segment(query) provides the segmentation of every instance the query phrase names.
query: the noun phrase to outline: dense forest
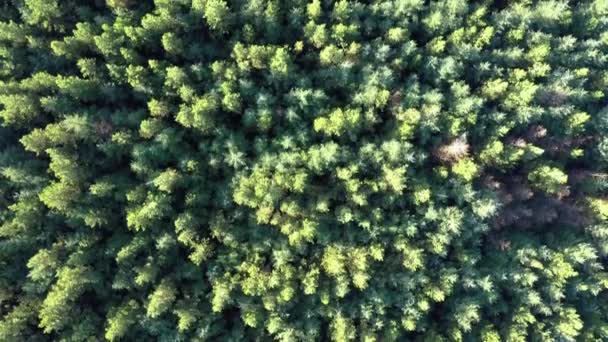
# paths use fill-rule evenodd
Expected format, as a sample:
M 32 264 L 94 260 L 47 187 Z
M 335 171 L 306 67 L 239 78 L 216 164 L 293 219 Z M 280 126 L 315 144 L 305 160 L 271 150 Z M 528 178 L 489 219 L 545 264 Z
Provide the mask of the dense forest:
M 608 0 L 521 0 L 0 0 L 0 341 L 484 341 L 608 341 Z

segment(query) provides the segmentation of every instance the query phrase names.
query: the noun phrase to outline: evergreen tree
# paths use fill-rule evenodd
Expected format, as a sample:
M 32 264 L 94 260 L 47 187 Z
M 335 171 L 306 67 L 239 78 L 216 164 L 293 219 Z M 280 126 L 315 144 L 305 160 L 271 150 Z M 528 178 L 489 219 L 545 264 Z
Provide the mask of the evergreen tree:
M 264 340 L 293 341 L 608 341 L 608 50 L 608 5 L 606 1 L 530 0 L 505 1 L 417 0 L 173 0 L 137 1 L 16 0 L 0 2 L 0 341 L 219 341 Z

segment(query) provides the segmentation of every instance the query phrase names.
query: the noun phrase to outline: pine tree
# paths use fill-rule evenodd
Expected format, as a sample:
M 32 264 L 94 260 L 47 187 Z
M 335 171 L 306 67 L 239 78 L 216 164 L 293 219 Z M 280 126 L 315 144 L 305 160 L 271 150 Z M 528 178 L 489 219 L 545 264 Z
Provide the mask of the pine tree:
M 607 341 L 606 258 L 608 251 L 608 124 L 606 55 L 608 6 L 602 1 L 421 1 L 221 0 L 91 1 L 24 0 L 0 2 L 0 341 L 180 340 L 377 341 Z

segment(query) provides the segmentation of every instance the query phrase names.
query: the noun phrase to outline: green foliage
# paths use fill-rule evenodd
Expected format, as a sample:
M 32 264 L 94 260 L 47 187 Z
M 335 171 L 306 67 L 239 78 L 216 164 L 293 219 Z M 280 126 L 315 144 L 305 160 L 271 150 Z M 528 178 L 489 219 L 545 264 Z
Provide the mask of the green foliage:
M 452 170 L 456 175 L 469 182 L 472 181 L 479 171 L 477 166 L 472 160 L 468 159 L 462 159 L 452 166 Z
M 163 280 L 160 284 L 150 295 L 146 313 L 148 317 L 152 318 L 156 318 L 167 311 L 173 303 L 176 297 L 175 289 L 171 283 L 167 280 Z
M 128 303 L 113 310 L 108 318 L 108 326 L 105 332 L 105 338 L 111 341 L 118 340 L 127 334 L 132 326 L 137 323 L 137 318 L 136 314 L 139 307 L 136 301 L 130 300 Z
M 227 4 L 224 0 L 201 0 L 204 4 L 204 17 L 207 21 L 208 24 L 211 29 L 216 30 L 222 31 L 226 28 L 228 24 L 227 20 L 228 20 L 227 16 L 229 15 L 230 11 Z
M 558 168 L 543 165 L 535 169 L 528 174 L 528 178 L 532 185 L 548 193 L 554 194 L 558 192 L 562 186 L 568 182 L 568 176 Z
M 608 19 L 607 1 L 318 0 L 100 0 L 96 1 L 20 0 L 0 3 L 0 341 L 488 341 L 608 341 Z
M 19 124 L 24 125 L 35 119 L 38 111 L 35 100 L 25 95 L 10 94 L 12 95 L 0 95 L 0 103 L 4 108 L 0 113 L 0 117 L 2 118 L 5 125 L 14 124 Z
M 57 280 L 42 303 L 39 314 L 40 318 L 40 326 L 45 333 L 59 330 L 71 323 L 69 319 L 73 314 L 71 311 L 78 311 L 75 305 L 79 296 L 90 286 L 96 281 L 91 271 L 87 268 L 82 266 L 72 268 L 63 268 L 57 272 Z
M 343 111 L 342 109 L 338 108 L 329 113 L 328 115 L 315 119 L 314 124 L 314 130 L 316 131 L 323 132 L 329 135 L 339 136 L 346 132 L 354 131 L 361 123 L 361 114 L 359 110 L 355 109 L 347 109 Z

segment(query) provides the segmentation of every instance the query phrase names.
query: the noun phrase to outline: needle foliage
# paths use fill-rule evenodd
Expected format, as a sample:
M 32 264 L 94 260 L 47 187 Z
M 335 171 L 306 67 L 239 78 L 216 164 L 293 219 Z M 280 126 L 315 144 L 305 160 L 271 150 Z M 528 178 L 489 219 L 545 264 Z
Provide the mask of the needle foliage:
M 608 3 L 604 0 L 470 0 L 7 0 L 0 3 L 0 341 L 484 341 L 608 341 Z

